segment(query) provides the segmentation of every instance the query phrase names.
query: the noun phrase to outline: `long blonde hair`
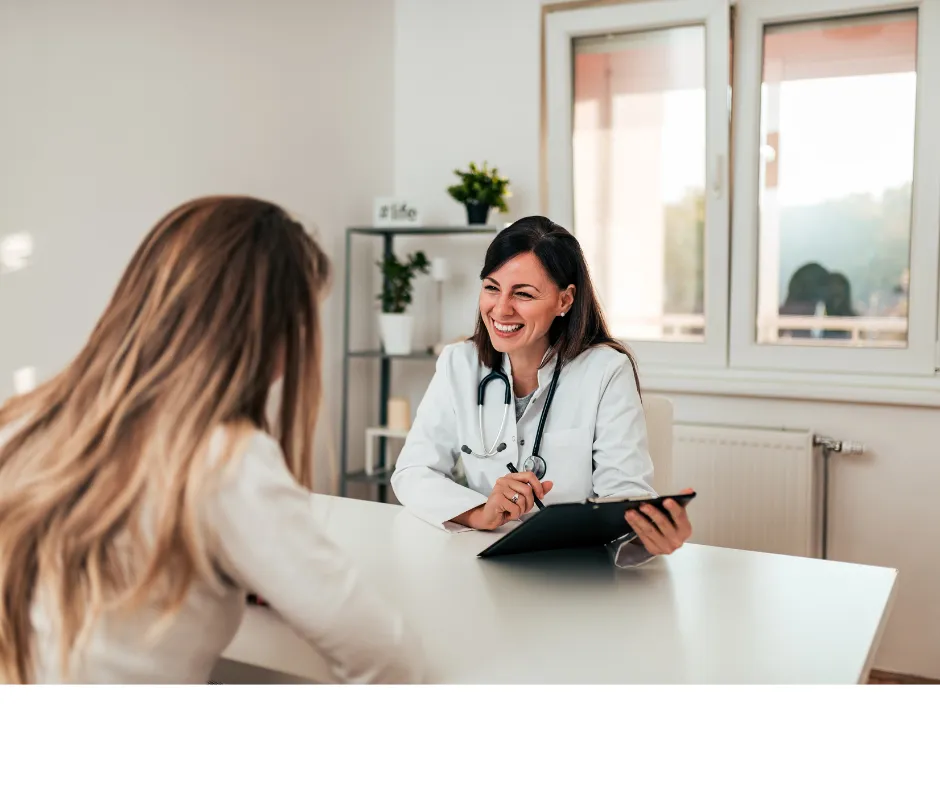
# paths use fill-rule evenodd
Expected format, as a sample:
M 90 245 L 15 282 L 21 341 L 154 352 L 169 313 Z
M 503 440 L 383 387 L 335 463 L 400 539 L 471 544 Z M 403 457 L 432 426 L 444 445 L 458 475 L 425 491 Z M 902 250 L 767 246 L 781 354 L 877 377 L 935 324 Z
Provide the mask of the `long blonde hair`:
M 142 241 L 86 345 L 61 373 L 31 392 L 0 406 L 0 428 L 13 434 L 0 449 L 0 681 L 26 683 L 32 679 L 32 604 L 39 587 L 57 603 L 63 670 L 92 621 L 105 610 L 155 603 L 168 616 L 180 608 L 194 579 L 219 583 L 209 536 L 199 524 L 198 503 L 218 476 L 207 454 L 211 437 L 220 425 L 235 427 L 225 456 L 232 456 L 249 426 L 277 433 L 289 468 L 300 484 L 312 488 L 313 437 L 321 390 L 319 304 L 329 273 L 329 260 L 301 226 L 276 205 L 246 197 L 209 197 L 186 203 L 165 216 Z M 283 365 L 283 395 L 276 430 L 267 424 L 265 410 L 269 387 Z M 140 525 L 145 503 L 147 507 L 146 534 Z

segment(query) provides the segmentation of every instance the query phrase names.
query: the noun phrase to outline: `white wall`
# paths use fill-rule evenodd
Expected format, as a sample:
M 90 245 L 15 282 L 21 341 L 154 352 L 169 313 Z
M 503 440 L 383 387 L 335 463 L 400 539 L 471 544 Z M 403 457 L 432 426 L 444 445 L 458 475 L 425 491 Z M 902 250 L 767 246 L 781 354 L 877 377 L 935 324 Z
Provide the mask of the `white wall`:
M 370 222 L 372 198 L 392 187 L 393 43 L 391 0 L 345 0 L 341 3 L 288 0 L 167 0 L 145 3 L 116 0 L 5 0 L 0 7 L 0 237 L 20 230 L 34 234 L 36 247 L 32 268 L 0 277 L 0 398 L 12 392 L 11 371 L 22 366 L 36 366 L 40 379 L 60 369 L 82 345 L 143 233 L 166 211 L 187 198 L 209 193 L 243 192 L 282 203 L 312 229 L 336 264 L 336 282 L 327 312 L 327 427 L 336 441 L 339 403 L 343 230 L 347 224 Z M 318 486 L 323 490 L 332 455 L 323 429 L 318 450 Z
M 540 0 L 485 0 L 460 4 L 435 0 L 396 0 L 395 49 L 395 191 L 420 202 L 428 217 L 443 221 L 463 221 L 460 209 L 445 193 L 451 170 L 473 158 L 487 158 L 512 179 L 511 219 L 539 211 L 539 114 Z M 837 560 L 892 566 L 900 569 L 898 599 L 875 664 L 884 669 L 940 679 L 940 526 L 935 497 L 940 470 L 940 414 L 936 410 L 756 399 L 673 395 L 678 420 L 705 423 L 808 428 L 839 438 L 866 442 L 872 453 L 861 458 L 833 458 L 831 469 L 831 557 Z M 477 284 L 469 276 L 448 295 L 452 320 L 471 320 Z M 482 257 L 467 261 L 468 270 L 480 265 Z
M 479 0 L 473 3 L 459 3 L 454 0 L 395 0 L 395 192 L 420 204 L 426 223 L 461 224 L 466 222 L 465 208 L 447 195 L 446 188 L 457 181 L 452 170 L 486 159 L 511 178 L 510 214 L 490 213 L 489 224 L 497 225 L 539 211 L 538 177 L 539 85 L 539 4 L 537 0 Z M 444 286 L 444 339 L 470 335 L 475 317 L 474 300 L 479 287 L 479 272 L 489 237 L 450 239 L 445 238 L 423 239 L 420 244 L 399 244 L 405 250 L 419 246 L 428 253 L 448 258 L 453 278 Z M 436 315 L 423 312 L 420 304 L 435 304 L 436 298 L 427 281 L 416 280 L 414 308 L 417 335 L 436 342 Z M 393 390 L 409 397 L 414 411 L 433 370 L 429 367 L 408 380 L 396 371 Z

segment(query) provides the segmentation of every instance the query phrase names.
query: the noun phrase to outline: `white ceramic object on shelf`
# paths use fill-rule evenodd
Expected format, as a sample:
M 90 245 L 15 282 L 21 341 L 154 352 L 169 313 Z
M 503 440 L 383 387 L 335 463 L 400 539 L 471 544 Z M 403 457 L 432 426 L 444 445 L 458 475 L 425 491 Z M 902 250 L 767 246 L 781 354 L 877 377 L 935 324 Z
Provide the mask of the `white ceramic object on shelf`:
M 395 313 L 380 313 L 379 320 L 381 341 L 385 353 L 392 355 L 409 355 L 412 351 L 412 335 L 413 319 L 411 315 Z
M 372 475 L 381 470 L 375 467 L 375 459 L 374 450 L 376 438 L 384 438 L 392 440 L 398 440 L 403 443 L 407 437 L 408 429 L 396 429 L 388 427 L 368 427 L 365 432 L 365 474 Z M 394 467 L 394 462 L 388 462 L 388 468 Z M 391 447 L 387 447 L 388 452 Z

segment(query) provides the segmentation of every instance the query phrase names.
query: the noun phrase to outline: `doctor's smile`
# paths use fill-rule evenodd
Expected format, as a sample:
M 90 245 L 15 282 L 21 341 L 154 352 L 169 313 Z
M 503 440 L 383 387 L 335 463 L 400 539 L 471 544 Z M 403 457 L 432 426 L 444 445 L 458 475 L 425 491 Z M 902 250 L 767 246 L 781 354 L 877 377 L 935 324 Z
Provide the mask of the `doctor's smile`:
M 512 324 L 501 323 L 493 319 L 491 323 L 497 336 L 504 337 L 508 337 L 520 330 L 524 326 L 520 323 Z

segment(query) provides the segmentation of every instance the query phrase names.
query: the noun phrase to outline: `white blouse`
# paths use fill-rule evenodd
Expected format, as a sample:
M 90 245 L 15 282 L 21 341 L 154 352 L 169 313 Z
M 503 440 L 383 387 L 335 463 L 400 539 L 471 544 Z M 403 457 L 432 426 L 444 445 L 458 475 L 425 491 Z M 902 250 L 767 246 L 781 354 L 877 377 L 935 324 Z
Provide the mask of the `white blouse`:
M 48 597 L 37 591 L 33 605 L 35 680 L 40 683 L 204 683 L 238 629 L 244 612 L 246 591 L 257 593 L 326 659 L 340 683 L 409 683 L 421 681 L 423 671 L 418 642 L 398 611 L 364 582 L 351 562 L 326 535 L 313 510 L 310 495 L 291 477 L 278 442 L 258 430 L 224 475 L 219 491 L 204 503 L 205 525 L 217 536 L 218 554 L 213 556 L 218 566 L 236 585 L 220 593 L 199 579 L 193 583 L 181 609 L 154 640 L 147 632 L 160 616 L 152 607 L 125 613 L 105 612 L 93 626 L 86 644 L 72 656 L 68 677 L 62 676 L 55 618 L 49 615 Z

